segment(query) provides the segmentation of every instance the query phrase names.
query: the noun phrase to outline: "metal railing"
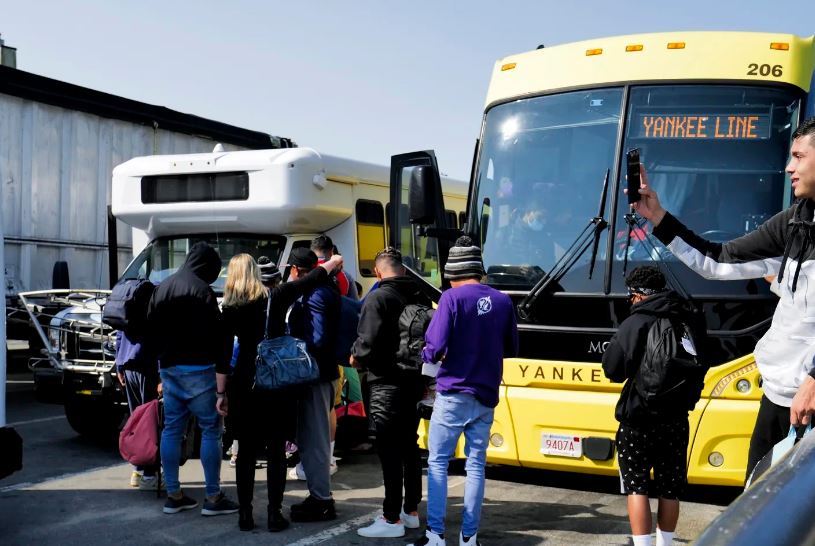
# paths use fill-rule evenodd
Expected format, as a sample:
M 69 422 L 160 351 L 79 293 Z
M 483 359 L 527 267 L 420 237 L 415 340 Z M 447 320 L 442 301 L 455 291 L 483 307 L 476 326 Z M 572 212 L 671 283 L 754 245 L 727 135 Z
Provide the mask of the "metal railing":
M 812 501 L 815 496 L 815 434 L 808 434 L 796 446 L 745 491 L 721 514 L 711 523 L 695 542 L 695 546 L 799 546 L 815 544 L 815 514 Z
M 84 290 L 55 290 L 20 292 L 18 296 L 29 315 L 33 326 L 44 344 L 44 358 L 34 358 L 29 364 L 29 369 L 39 368 L 45 359 L 57 370 L 89 371 L 109 371 L 114 365 L 115 352 L 112 347 L 112 328 L 100 322 L 102 304 L 111 291 L 98 289 Z M 82 316 L 60 316 L 59 313 L 66 309 L 74 309 L 80 312 Z M 43 323 L 48 324 L 47 330 L 58 337 L 52 340 L 43 327 Z

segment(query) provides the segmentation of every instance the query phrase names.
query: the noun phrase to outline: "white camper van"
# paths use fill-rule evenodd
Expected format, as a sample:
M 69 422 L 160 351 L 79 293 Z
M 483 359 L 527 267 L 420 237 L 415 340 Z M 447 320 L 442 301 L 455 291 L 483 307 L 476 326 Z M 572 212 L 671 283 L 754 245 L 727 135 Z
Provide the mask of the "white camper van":
M 389 238 L 390 168 L 321 154 L 309 148 L 224 152 L 217 149 L 211 153 L 137 157 L 113 169 L 112 215 L 132 227 L 133 257 L 122 278 L 145 278 L 158 283 L 176 271 L 185 259 L 188 249 L 197 241 L 206 241 L 220 253 L 224 268 L 213 286 L 217 294 L 223 291 L 228 261 L 236 254 L 246 252 L 257 258 L 264 255 L 279 264 L 285 264 L 292 248 L 307 246 L 316 235 L 329 234 L 345 259 L 345 269 L 362 287 L 364 295 L 374 282 L 373 259 Z M 108 430 L 122 418 L 115 410 L 125 402 L 112 366 L 115 353 L 110 329 L 98 321 L 106 291 L 82 291 L 54 294 L 55 291 L 23 294 L 28 308 L 35 307 L 32 297 L 49 298 L 49 302 L 67 304 L 50 321 L 44 358 L 32 362 L 38 389 L 58 389 L 71 425 L 80 433 L 94 434 Z M 420 273 L 430 289 L 440 287 L 443 279 L 436 241 L 418 235 L 410 224 L 399 226 L 404 245 L 406 240 L 416 245 L 410 267 Z M 450 207 L 440 228 L 455 230 L 463 225 L 467 183 L 442 178 L 444 201 Z M 404 203 L 404 196 L 396 196 L 399 203 Z

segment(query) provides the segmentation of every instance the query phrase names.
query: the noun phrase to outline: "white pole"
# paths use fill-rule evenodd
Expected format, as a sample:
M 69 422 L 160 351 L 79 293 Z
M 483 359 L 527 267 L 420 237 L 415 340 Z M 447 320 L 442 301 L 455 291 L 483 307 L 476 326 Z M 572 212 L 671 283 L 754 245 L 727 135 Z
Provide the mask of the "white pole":
M 2 283 L 0 287 L 0 318 L 0 337 L 3 341 L 3 346 L 0 346 L 0 428 L 6 427 L 6 376 L 7 364 L 6 359 L 7 345 L 8 341 L 6 337 L 6 294 L 7 286 L 5 274 L 4 251 L 3 220 L 2 206 L 0 204 L 0 272 L 2 272 Z

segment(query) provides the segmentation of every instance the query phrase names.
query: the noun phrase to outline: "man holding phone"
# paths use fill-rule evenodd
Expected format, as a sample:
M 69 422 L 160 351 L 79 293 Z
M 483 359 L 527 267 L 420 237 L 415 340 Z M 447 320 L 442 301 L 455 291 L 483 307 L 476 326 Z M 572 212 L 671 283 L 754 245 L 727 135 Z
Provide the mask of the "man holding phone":
M 640 166 L 640 199 L 632 203 L 633 209 L 654 225 L 654 234 L 678 259 L 706 278 L 725 280 L 757 278 L 776 275 L 780 291 L 780 299 L 769 329 L 757 344 L 754 353 L 757 365 L 762 376 L 764 393 L 750 444 L 747 472 L 748 477 L 759 460 L 787 435 L 790 425 L 808 424 L 815 409 L 815 346 L 808 341 L 815 338 L 815 321 L 804 318 L 815 317 L 815 303 L 809 307 L 808 301 L 815 301 L 815 172 L 815 117 L 803 122 L 792 135 L 791 158 L 785 170 L 790 176 L 796 203 L 768 220 L 756 230 L 726 243 L 715 243 L 699 237 L 661 206 L 657 193 L 649 185 L 645 168 Z

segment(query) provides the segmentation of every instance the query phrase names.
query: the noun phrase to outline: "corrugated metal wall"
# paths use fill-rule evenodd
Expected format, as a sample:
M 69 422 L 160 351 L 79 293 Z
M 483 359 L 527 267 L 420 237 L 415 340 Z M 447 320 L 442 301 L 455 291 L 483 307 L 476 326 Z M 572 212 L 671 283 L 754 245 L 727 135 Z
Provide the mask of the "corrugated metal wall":
M 212 140 L 111 119 L 0 94 L 0 179 L 4 226 L 7 282 L 17 290 L 35 290 L 51 288 L 53 264 L 60 259 L 68 262 L 72 288 L 106 288 L 108 284 L 106 240 L 106 208 L 110 198 L 112 168 L 135 156 L 211 151 L 215 144 Z M 119 221 L 120 273 L 131 259 L 131 229 Z M 225 146 L 230 150 L 239 149 L 233 146 Z

